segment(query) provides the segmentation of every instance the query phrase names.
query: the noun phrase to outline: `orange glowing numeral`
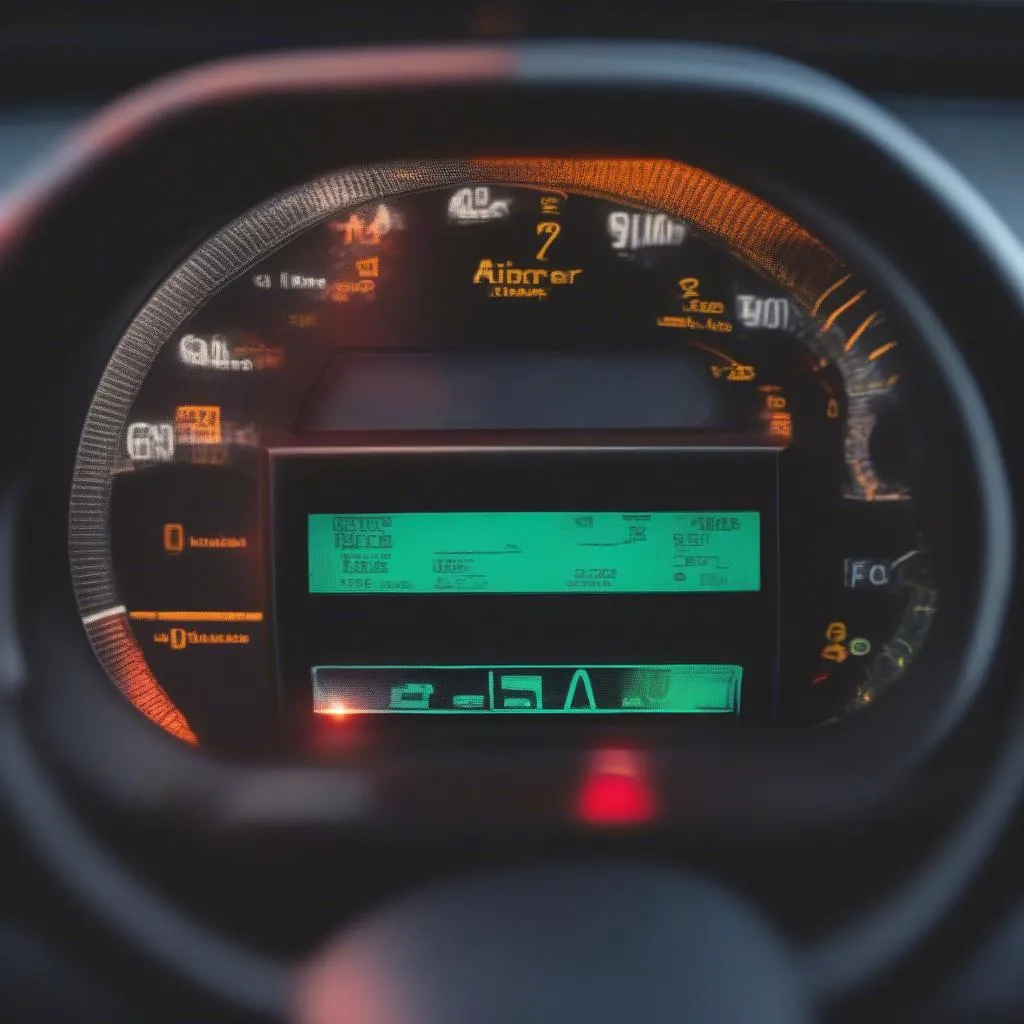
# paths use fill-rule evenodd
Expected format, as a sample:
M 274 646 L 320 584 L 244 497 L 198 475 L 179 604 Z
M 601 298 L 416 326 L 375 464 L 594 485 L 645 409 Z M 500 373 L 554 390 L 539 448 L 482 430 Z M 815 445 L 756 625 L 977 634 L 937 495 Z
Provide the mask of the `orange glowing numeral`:
M 557 222 L 549 221 L 537 223 L 536 230 L 537 235 L 546 235 L 548 236 L 542 244 L 536 254 L 536 258 L 541 261 L 545 261 L 548 250 L 560 233 L 560 226 Z
M 184 548 L 184 534 L 183 525 L 179 523 L 165 523 L 163 529 L 163 545 L 166 552 L 170 554 L 181 554 Z
M 679 280 L 678 283 L 682 293 L 682 299 L 689 300 L 699 298 L 699 293 L 700 279 L 696 277 L 686 277 Z

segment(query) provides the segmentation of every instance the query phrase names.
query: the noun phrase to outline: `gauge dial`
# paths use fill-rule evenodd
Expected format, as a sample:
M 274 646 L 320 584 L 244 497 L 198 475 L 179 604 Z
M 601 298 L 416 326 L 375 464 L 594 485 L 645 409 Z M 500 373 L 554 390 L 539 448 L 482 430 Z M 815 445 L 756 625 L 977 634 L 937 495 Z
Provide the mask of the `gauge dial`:
M 604 711 L 596 690 L 622 683 L 621 712 L 642 679 L 668 693 L 714 678 L 730 718 L 825 723 L 868 704 L 908 673 L 927 636 L 939 597 L 921 492 L 926 442 L 905 377 L 913 374 L 912 350 L 863 281 L 816 238 L 762 200 L 699 169 L 667 161 L 507 159 L 388 165 L 329 176 L 269 201 L 213 237 L 157 291 L 115 348 L 88 416 L 78 457 L 70 520 L 73 571 L 83 622 L 112 680 L 145 715 L 180 738 L 227 750 L 255 748 L 287 720 L 333 709 L 316 701 L 318 677 L 343 690 L 353 672 L 379 679 L 400 712 L 445 696 L 447 712 L 493 710 L 494 679 L 547 680 L 522 687 L 520 710 Z M 317 592 L 312 583 L 316 519 L 339 579 Z M 581 547 L 620 546 L 592 564 L 558 546 L 593 530 Z M 674 566 L 673 582 L 642 584 L 641 556 Z M 534 582 L 564 555 L 574 586 Z M 757 517 L 757 549 L 742 565 L 739 543 L 749 516 Z M 477 550 L 445 549 L 458 536 L 479 538 Z M 537 638 L 551 618 L 566 624 L 557 637 Z M 733 584 L 753 566 L 756 595 Z M 737 531 L 731 548 L 716 533 Z

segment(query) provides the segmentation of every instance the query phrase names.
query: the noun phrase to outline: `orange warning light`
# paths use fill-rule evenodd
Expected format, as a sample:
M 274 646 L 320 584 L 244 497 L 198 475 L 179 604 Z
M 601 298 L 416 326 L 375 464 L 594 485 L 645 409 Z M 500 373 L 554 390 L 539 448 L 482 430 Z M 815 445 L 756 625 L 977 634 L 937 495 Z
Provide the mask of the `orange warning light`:
M 175 409 L 175 433 L 178 444 L 203 445 L 217 445 L 221 443 L 221 406 L 180 405 Z
M 786 412 L 774 412 L 769 414 L 768 421 L 768 431 L 770 435 L 786 438 L 792 437 L 792 417 L 790 413 Z
M 165 523 L 163 529 L 163 546 L 165 551 L 169 554 L 176 555 L 181 554 L 184 548 L 184 541 L 185 537 L 182 523 Z

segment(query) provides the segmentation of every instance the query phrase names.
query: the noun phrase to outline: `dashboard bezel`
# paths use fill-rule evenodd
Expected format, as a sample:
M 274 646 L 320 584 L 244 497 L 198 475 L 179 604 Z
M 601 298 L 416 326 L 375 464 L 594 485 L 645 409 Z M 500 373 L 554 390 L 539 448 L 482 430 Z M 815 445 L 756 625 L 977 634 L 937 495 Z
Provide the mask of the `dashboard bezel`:
M 508 757 L 494 770 L 490 804 L 458 799 L 458 779 L 488 770 L 485 761 L 455 751 L 433 758 L 427 771 L 418 759 L 394 759 L 385 766 L 243 765 L 215 761 L 166 737 L 125 704 L 94 659 L 71 594 L 64 529 L 74 452 L 92 389 L 124 325 L 154 286 L 213 229 L 274 193 L 346 164 L 483 151 L 662 156 L 698 164 L 763 196 L 833 243 L 914 326 L 951 379 L 977 455 L 979 515 L 986 528 L 984 583 L 974 617 L 973 640 L 960 665 L 936 666 L 926 694 L 910 680 L 902 693 L 829 731 L 742 735 L 651 754 L 655 778 L 687 778 L 657 825 L 743 835 L 821 827 L 879 813 L 897 786 L 951 732 L 980 693 L 998 650 L 1016 566 L 1010 490 L 984 400 L 951 336 L 998 338 L 1024 309 L 1024 279 L 1010 235 L 957 175 L 887 116 L 828 79 L 781 61 L 712 48 L 531 46 L 270 58 L 234 62 L 187 75 L 120 103 L 84 131 L 62 170 L 16 203 L 0 234 L 0 303 L 43 274 L 56 227 L 95 239 L 94 258 L 70 287 L 71 324 L 53 310 L 20 311 L 12 326 L 16 346 L 41 336 L 32 360 L 69 356 L 58 387 L 27 372 L 10 408 L 28 411 L 50 399 L 65 415 L 39 432 L 37 446 L 6 452 L 1 466 L 23 483 L 9 552 L 17 571 L 16 611 L 0 623 L 0 646 L 21 652 L 0 683 L 13 722 L 24 728 L 57 775 L 127 813 L 178 818 L 182 827 L 206 836 L 287 824 L 288 828 L 378 828 L 390 835 L 450 831 L 574 830 L 564 802 L 587 767 L 589 751 L 578 748 Z M 995 408 L 1009 397 L 996 394 L 998 353 L 970 353 Z M 944 298 L 967 286 L 983 299 L 969 318 Z M 665 140 L 666 126 L 684 123 L 700 150 Z M 778 139 L 812 141 L 818 161 Z M 42 450 L 49 479 L 29 479 Z M 424 796 L 428 788 L 456 796 L 442 805 Z M 116 202 L 125 214 L 116 224 L 101 217 Z M 72 260 L 48 271 L 71 280 Z M 189 166 L 179 180 L 167 174 L 168 166 Z M 301 129 L 316 119 L 321 128 L 309 138 Z M 529 761 L 535 785 L 522 786 Z M 915 269 L 911 281 L 895 265 Z
M 787 798 L 794 778 L 802 779 L 803 798 L 798 816 L 820 821 L 823 815 L 843 815 L 844 794 L 855 807 L 866 791 L 878 786 L 883 793 L 893 776 L 922 756 L 950 726 L 981 682 L 981 664 L 975 670 L 930 677 L 927 697 L 909 685 L 858 720 L 804 738 L 787 731 L 775 736 L 746 733 L 730 741 L 719 738 L 707 746 L 695 741 L 685 749 L 665 756 L 678 758 L 695 794 L 707 794 L 707 800 L 693 794 L 677 812 L 686 821 L 705 817 L 732 822 L 733 827 L 757 828 L 757 822 L 774 827 L 781 818 L 794 814 L 795 804 Z M 206 140 L 211 126 L 203 123 L 220 115 L 226 130 L 245 121 L 244 112 L 259 107 L 263 130 L 271 117 L 270 97 L 280 106 L 282 127 L 290 109 L 309 107 L 313 101 L 302 92 L 276 93 L 264 86 L 261 103 L 251 96 L 226 106 L 204 106 L 187 118 L 179 116 L 161 132 L 155 129 L 134 144 L 133 161 L 145 160 L 148 145 L 155 147 L 157 160 L 163 145 L 181 146 L 175 137 L 184 132 Z M 728 154 L 729 135 L 716 139 L 718 152 L 675 152 L 662 146 L 654 150 L 650 128 L 638 137 L 638 120 L 615 121 L 619 129 L 612 141 L 602 141 L 605 151 L 675 156 L 705 166 L 762 194 L 771 195 L 771 184 L 760 174 L 743 173 L 742 153 Z M 915 329 L 936 354 L 955 366 L 958 356 L 949 336 L 893 266 L 883 270 L 884 257 L 873 255 L 858 262 L 874 288 L 895 309 L 908 313 Z M 594 145 L 593 127 L 584 125 L 574 129 L 575 137 L 560 130 L 557 143 L 552 142 L 544 126 L 526 121 L 511 137 L 505 125 L 499 134 L 505 145 L 521 152 L 589 151 Z M 991 550 L 1006 550 L 1008 509 L 998 507 L 1003 492 L 996 464 L 984 461 L 986 445 L 990 456 L 996 446 L 978 443 L 980 473 L 989 475 L 984 487 L 978 489 L 980 519 L 988 528 Z M 444 124 L 433 123 L 420 112 L 403 114 L 402 106 L 422 107 L 420 95 L 399 89 L 389 97 L 395 106 L 391 117 L 419 124 L 418 135 L 430 128 L 430 153 L 456 151 L 467 145 L 457 126 L 461 118 L 448 116 Z M 381 96 L 360 98 L 357 117 L 368 129 L 361 134 L 360 153 L 366 158 L 393 159 L 399 155 L 395 148 L 422 145 L 404 135 L 400 140 L 386 136 L 375 139 L 369 131 L 377 116 L 372 100 L 381 101 Z M 82 706 L 75 735 L 84 747 L 82 770 L 95 773 L 97 762 L 116 760 L 118 745 L 90 749 L 89 734 L 103 735 L 107 729 L 83 727 L 90 713 Z M 969 379 L 955 368 L 952 376 L 962 390 L 954 397 L 976 433 L 985 433 L 984 414 L 984 407 L 972 393 Z M 472 111 L 488 101 L 486 88 L 467 93 L 447 86 L 446 109 L 466 108 L 462 119 L 471 120 Z M 53 502 L 52 479 L 43 485 L 52 489 L 50 499 L 31 514 L 29 539 L 65 505 L 65 494 Z M 322 172 L 346 160 L 342 151 L 329 144 L 309 147 L 317 170 Z M 266 169 L 262 187 L 274 192 L 294 183 L 295 170 L 273 166 Z M 565 88 L 564 84 L 552 86 L 553 97 L 559 104 L 594 102 L 594 94 Z M 61 600 L 61 613 L 42 616 L 37 608 L 27 618 L 34 622 L 46 621 L 48 637 L 59 622 L 67 622 L 70 629 L 78 627 L 68 622 L 68 609 Z M 832 224 L 827 235 L 845 249 L 852 250 L 855 234 Z M 993 577 L 992 593 L 999 593 L 998 577 L 1005 574 L 1005 560 L 993 560 L 981 575 Z M 91 688 L 77 684 L 59 697 L 60 707 L 69 707 Z M 66 643 L 55 645 L 40 637 L 38 645 L 30 645 L 46 666 L 47 651 L 68 650 Z M 993 620 L 983 599 L 975 625 L 984 618 L 983 631 L 993 631 Z M 647 109 L 662 108 L 671 102 L 667 93 L 656 97 L 646 94 Z M 264 805 L 249 812 L 271 821 L 282 809 Z M 294 824 L 300 816 L 301 800 L 290 794 L 288 817 Z M 224 767 L 201 756 L 198 778 Z M 53 672 L 54 665 L 43 676 L 65 680 L 79 677 L 79 670 Z M 566 824 L 560 800 L 550 810 L 550 824 Z M 710 107 L 715 91 L 705 82 L 704 116 L 711 118 Z M 734 790 L 722 790 L 722 768 L 730 765 L 729 777 L 735 780 Z M 110 688 L 105 679 L 100 683 L 96 711 L 103 705 Z M 322 785 L 330 770 L 318 767 L 309 782 Z M 58 580 L 66 571 L 64 558 L 53 564 L 53 577 Z M 505 812 L 497 802 L 492 825 L 501 828 Z M 211 806 L 211 790 L 206 780 L 197 786 L 205 792 L 204 804 Z M 109 767 L 109 773 L 124 779 L 126 764 Z M 87 670 L 92 661 L 91 653 L 75 655 Z M 623 106 L 623 93 L 617 92 L 607 103 Z M 397 816 L 410 821 L 413 801 Z M 263 135 L 246 137 L 249 145 L 258 148 Z M 870 770 L 861 754 L 866 744 L 870 749 Z M 580 750 L 568 751 L 570 765 L 578 761 Z M 154 757 L 164 754 L 163 744 L 153 745 Z M 134 773 L 141 787 L 149 773 Z M 475 139 L 474 146 L 488 146 L 489 138 Z M 166 752 L 171 759 L 181 752 L 193 763 L 187 751 Z M 47 595 L 51 601 L 61 591 L 49 588 Z M 65 742 L 61 744 L 68 755 L 74 745 Z M 458 810 L 453 803 L 449 813 L 457 820 Z M 225 816 L 215 811 L 212 815 L 223 824 Z M 542 95 L 533 95 L 533 102 L 543 105 Z M 351 122 L 354 112 L 346 109 L 345 120 Z M 685 107 L 688 101 L 677 95 L 675 100 Z M 938 690 L 946 690 L 946 698 L 938 699 Z M 917 670 L 923 676 L 927 660 Z M 812 212 L 811 229 L 818 228 Z M 320 822 L 316 811 L 310 822 Z M 328 104 L 323 116 L 332 116 Z M 503 827 L 514 827 L 506 818 Z M 327 130 L 320 137 L 332 137 Z M 303 771 L 294 765 L 289 771 Z M 341 812 L 338 822 L 347 820 Z

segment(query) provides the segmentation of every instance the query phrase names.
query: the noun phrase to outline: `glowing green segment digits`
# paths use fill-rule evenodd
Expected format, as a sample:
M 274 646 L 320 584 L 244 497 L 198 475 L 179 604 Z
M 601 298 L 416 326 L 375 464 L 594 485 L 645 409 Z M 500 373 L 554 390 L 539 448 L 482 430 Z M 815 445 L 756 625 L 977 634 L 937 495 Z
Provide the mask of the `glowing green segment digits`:
M 508 714 L 617 714 L 641 712 L 675 714 L 739 714 L 743 671 L 741 666 L 704 664 L 626 665 L 512 665 L 314 666 L 312 673 L 314 711 L 321 714 Z
M 440 593 L 549 594 L 594 593 L 688 593 L 754 591 L 760 590 L 760 515 L 754 511 L 644 512 L 602 512 L 471 512 L 351 514 L 313 514 L 308 517 L 309 591 L 322 594 Z

